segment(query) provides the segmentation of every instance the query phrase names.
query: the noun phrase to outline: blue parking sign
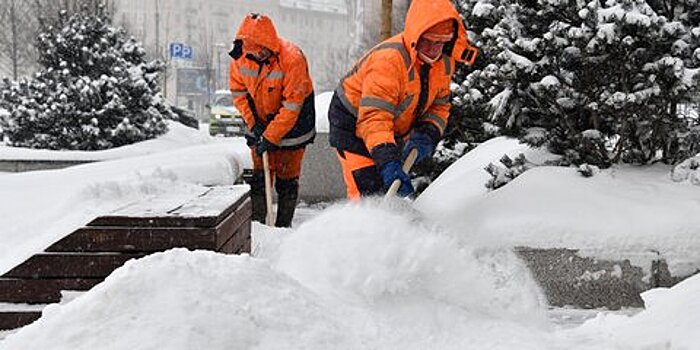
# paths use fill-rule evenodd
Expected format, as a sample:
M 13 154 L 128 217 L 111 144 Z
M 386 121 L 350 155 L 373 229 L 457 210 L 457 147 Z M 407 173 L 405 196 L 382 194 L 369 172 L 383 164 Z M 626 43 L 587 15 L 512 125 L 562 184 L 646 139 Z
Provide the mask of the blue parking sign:
M 182 52 L 182 58 L 188 59 L 192 59 L 193 57 L 193 51 L 192 47 L 183 45 Z
M 194 53 L 192 47 L 185 45 L 181 43 L 170 43 L 170 54 L 171 58 L 189 59 L 193 59 Z

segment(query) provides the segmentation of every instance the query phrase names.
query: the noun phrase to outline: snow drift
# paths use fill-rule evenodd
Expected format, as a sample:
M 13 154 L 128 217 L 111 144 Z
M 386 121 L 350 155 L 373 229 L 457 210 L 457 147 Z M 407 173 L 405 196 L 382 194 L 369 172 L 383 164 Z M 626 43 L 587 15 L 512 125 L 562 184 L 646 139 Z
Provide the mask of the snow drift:
M 293 231 L 273 230 L 278 234 L 288 234 L 268 259 L 175 250 L 128 263 L 91 291 L 69 303 L 48 308 L 41 320 L 6 338 L 3 349 L 49 348 L 56 349 L 189 349 L 193 348 L 228 349 L 232 347 L 244 349 L 354 349 L 363 348 L 422 349 L 426 348 L 461 349 L 476 343 L 492 349 L 510 349 L 517 345 L 532 346 L 549 342 L 541 294 L 522 265 L 508 252 L 481 252 L 444 234 L 440 228 L 400 205 L 391 208 L 374 202 L 337 205 Z M 519 334 L 516 338 L 497 336 L 504 332 Z

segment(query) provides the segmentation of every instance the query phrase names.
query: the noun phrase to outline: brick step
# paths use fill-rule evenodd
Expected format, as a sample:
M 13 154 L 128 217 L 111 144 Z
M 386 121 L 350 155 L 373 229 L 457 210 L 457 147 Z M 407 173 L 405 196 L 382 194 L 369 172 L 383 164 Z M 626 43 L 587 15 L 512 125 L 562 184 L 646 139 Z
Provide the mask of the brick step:
M 72 279 L 24 279 L 0 278 L 0 303 L 15 303 L 38 304 L 43 304 L 59 302 L 62 297 L 61 291 L 69 290 L 72 291 L 87 291 L 104 279 L 86 279 L 82 278 Z
M 65 253 L 42 253 L 33 256 L 23 263 L 14 268 L 1 277 L 5 278 L 24 279 L 71 279 L 75 278 L 96 279 L 107 277 L 110 273 L 130 259 L 143 257 L 145 254 L 94 253 L 81 253 L 77 254 Z
M 186 198 L 165 194 L 132 203 L 105 216 L 99 217 L 53 244 L 42 253 L 36 254 L 0 277 L 0 330 L 12 330 L 26 325 L 38 319 L 44 306 L 51 303 L 64 302 L 91 289 L 128 260 L 175 248 L 207 250 L 230 254 L 250 252 L 250 243 L 252 205 L 247 186 L 225 186 L 204 189 L 201 193 Z
M 173 202 L 173 198 L 167 196 L 157 197 L 133 203 L 108 214 L 97 218 L 90 222 L 87 226 L 156 227 L 200 227 L 204 228 L 215 227 L 244 203 L 249 198 L 246 187 L 240 186 L 229 186 L 225 187 L 214 187 L 207 189 L 199 195 L 182 202 Z M 232 198 L 236 198 L 235 202 L 231 203 Z
M 0 330 L 10 330 L 22 327 L 28 325 L 32 323 L 41 317 L 41 311 L 0 311 Z
M 12 330 L 29 324 L 41 317 L 42 311 L 46 305 L 32 305 L 22 304 L 0 303 L 0 331 Z
M 251 200 L 246 198 L 215 227 L 206 228 L 198 227 L 149 227 L 127 226 L 118 227 L 110 226 L 87 226 L 77 230 L 46 249 L 47 252 L 108 252 L 147 253 L 158 252 L 179 247 L 183 248 L 222 251 L 224 247 L 234 236 L 242 233 L 249 238 L 249 232 L 238 232 L 245 228 L 249 228 L 248 222 L 252 207 Z M 230 248 L 223 252 L 233 253 Z

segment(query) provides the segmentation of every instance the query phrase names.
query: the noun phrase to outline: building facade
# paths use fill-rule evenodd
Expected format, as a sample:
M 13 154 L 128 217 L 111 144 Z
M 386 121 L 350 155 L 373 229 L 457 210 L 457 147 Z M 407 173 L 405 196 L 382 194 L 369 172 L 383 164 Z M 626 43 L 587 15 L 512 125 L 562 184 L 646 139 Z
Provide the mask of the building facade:
M 167 99 L 180 106 L 191 109 L 201 115 L 206 115 L 206 106 L 215 90 L 228 89 L 229 51 L 236 31 L 242 20 L 248 13 L 255 12 L 270 16 L 276 24 L 279 35 L 297 44 L 306 54 L 317 93 L 334 88 L 341 73 L 349 68 L 349 64 L 345 59 L 352 40 L 348 33 L 351 28 L 351 18 L 343 0 L 202 0 L 198 1 L 176 0 L 114 0 L 116 10 L 115 23 L 122 25 L 138 39 L 142 41 L 149 54 L 166 62 L 168 67 L 164 89 Z M 170 57 L 169 47 L 173 43 L 181 43 L 193 49 L 192 59 L 176 59 Z

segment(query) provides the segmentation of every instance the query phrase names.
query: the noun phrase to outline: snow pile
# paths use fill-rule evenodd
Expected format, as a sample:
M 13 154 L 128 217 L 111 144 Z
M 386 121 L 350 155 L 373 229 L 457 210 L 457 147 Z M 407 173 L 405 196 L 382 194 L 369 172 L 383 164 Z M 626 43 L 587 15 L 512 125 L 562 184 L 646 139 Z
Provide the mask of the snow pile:
M 534 149 L 525 144 L 521 143 L 517 140 L 504 137 L 498 137 L 485 142 L 465 155 L 442 173 L 422 194 L 414 204 L 417 209 L 431 216 L 443 216 L 447 217 L 458 216 L 464 210 L 464 205 L 478 200 L 482 196 L 488 193 L 486 185 L 491 177 L 485 169 L 490 163 L 497 163 L 505 155 L 514 158 L 522 153 L 531 163 L 540 164 L 547 160 L 557 159 L 557 157 L 545 151 L 538 149 Z
M 612 252 L 628 249 L 660 249 L 663 256 L 675 252 L 672 268 L 684 257 L 689 266 L 698 261 L 699 187 L 671 182 L 666 167 L 612 168 L 587 179 L 578 175 L 575 168 L 533 168 L 497 191 L 486 192 L 484 166 L 503 155 L 524 152 L 532 162 L 548 158 L 547 154 L 506 139 L 497 139 L 482 145 L 450 169 L 419 199 L 420 212 L 401 200 L 385 203 L 375 200 L 334 205 L 292 231 L 254 225 L 255 256 L 231 256 L 178 249 L 127 263 L 94 289 L 69 302 L 48 307 L 41 319 L 0 341 L 2 350 L 25 349 L 299 349 L 588 349 L 604 350 L 639 349 L 693 349 L 700 341 L 696 331 L 700 322 L 700 275 L 667 290 L 655 290 L 644 294 L 647 310 L 633 317 L 602 315 L 575 329 L 553 329 L 546 323 L 543 296 L 521 262 L 508 247 L 524 242 L 537 246 L 606 247 Z M 81 166 L 56 172 L 0 176 L 0 193 L 17 200 L 0 206 L 13 220 L 0 217 L 0 226 L 12 229 L 0 235 L 3 265 L 36 238 L 66 228 L 91 212 L 118 206 L 134 198 L 170 190 L 185 195 L 202 181 L 228 182 L 235 153 L 227 144 L 208 144 L 154 155 Z
M 334 92 L 330 92 L 324 92 L 319 94 L 315 96 L 316 125 L 317 132 L 324 133 L 329 133 L 329 125 L 328 114 L 329 108 Z
M 682 275 L 693 273 L 700 267 L 700 208 L 700 187 L 674 182 L 669 178 L 671 168 L 667 166 L 651 166 L 643 167 L 619 166 L 604 170 L 590 178 L 581 177 L 574 168 L 551 167 L 545 166 L 531 169 L 496 191 L 488 192 L 483 185 L 489 178 L 482 166 L 501 157 L 503 153 L 510 154 L 524 152 L 529 160 L 539 163 L 548 156 L 542 151 L 529 149 L 513 140 L 500 138 L 484 143 L 445 171 L 421 196 L 416 204 L 423 213 L 447 223 L 463 236 L 492 240 L 495 245 L 511 247 L 520 246 L 551 248 L 576 248 L 591 256 L 609 259 L 629 258 L 651 252 L 657 252 L 668 261 L 672 273 Z
M 673 181 L 680 182 L 684 182 L 686 181 L 692 184 L 700 186 L 700 156 L 696 156 L 696 157 L 688 159 L 683 162 L 675 167 L 672 172 L 671 177 Z
M 329 348 L 337 344 L 351 344 L 348 349 L 361 347 L 345 337 L 338 320 L 329 313 L 330 307 L 321 299 L 289 278 L 270 268 L 268 263 L 245 256 L 228 256 L 206 252 L 189 252 L 185 250 L 176 250 L 165 253 L 153 255 L 143 259 L 129 262 L 88 293 L 65 305 L 53 305 L 47 308 L 39 321 L 6 339 L 2 349 L 116 349 L 283 349 L 288 348 L 309 349 L 319 345 Z
M 42 319 L 6 338 L 3 349 L 49 348 L 54 349 L 193 349 L 329 349 L 462 349 L 474 346 L 491 349 L 544 349 L 554 341 L 546 327 L 541 294 L 520 262 L 510 252 L 481 250 L 458 241 L 406 209 L 390 208 L 371 203 L 338 205 L 294 230 L 275 230 L 277 234 L 288 234 L 267 259 L 175 250 L 131 262 L 119 269 L 98 287 L 69 303 L 49 308 Z
M 185 126 L 177 122 L 167 121 L 169 130 L 166 134 L 154 139 L 145 141 L 130 145 L 99 151 L 62 151 L 44 150 L 13 147 L 4 147 L 0 148 L 0 159 L 7 160 L 43 160 L 66 161 L 95 161 L 117 159 L 142 155 L 152 154 L 166 150 L 172 150 L 195 145 L 200 145 L 221 141 L 213 139 L 209 136 L 199 131 Z M 228 139 L 234 144 L 245 144 L 241 137 L 241 140 L 237 139 Z
M 7 174 L 0 177 L 0 192 L 5 200 L 0 200 L 0 259 L 0 273 L 4 273 L 36 252 L 41 251 L 52 243 L 98 216 L 135 201 L 155 196 L 189 196 L 201 190 L 203 185 L 231 185 L 242 172 L 241 165 L 250 152 L 243 142 L 237 146 L 221 143 L 208 143 L 187 147 L 183 147 L 198 138 L 198 130 L 174 128 L 172 132 L 161 139 L 149 141 L 128 147 L 158 152 L 153 154 L 81 165 L 60 170 Z M 128 150 L 123 150 L 125 156 L 132 153 Z
M 572 334 L 596 334 L 616 345 L 616 349 L 696 349 L 700 343 L 700 334 L 697 330 L 700 325 L 700 275 L 696 275 L 678 284 L 672 288 L 661 288 L 648 291 L 642 294 L 646 309 L 633 317 L 601 314 L 596 318 L 587 322 L 578 329 L 572 330 Z
M 509 318 L 515 321 L 535 322 L 540 304 L 539 291 L 526 269 L 509 251 L 478 251 L 476 241 L 462 242 L 408 208 L 392 208 L 370 201 L 359 204 L 339 205 L 328 209 L 313 220 L 304 224 L 282 243 L 277 265 L 292 277 L 323 294 L 340 295 L 344 298 L 372 305 L 395 303 L 399 300 L 415 298 L 430 300 L 430 308 L 446 305 Z

